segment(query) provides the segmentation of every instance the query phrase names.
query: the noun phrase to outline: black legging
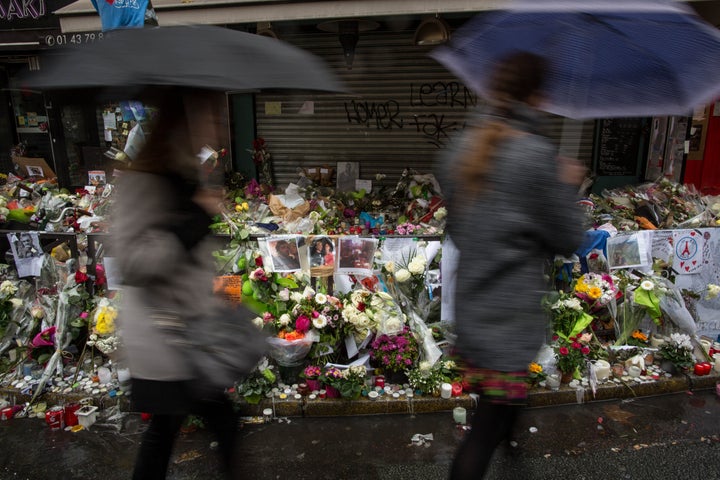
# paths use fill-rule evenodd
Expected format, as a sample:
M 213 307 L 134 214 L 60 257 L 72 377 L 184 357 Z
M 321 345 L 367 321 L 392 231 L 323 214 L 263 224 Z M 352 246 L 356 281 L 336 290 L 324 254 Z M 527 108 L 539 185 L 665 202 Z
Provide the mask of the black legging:
M 170 415 L 154 414 L 151 419 L 148 428 L 144 433 L 137 457 L 133 474 L 133 480 L 161 480 L 165 478 L 175 439 L 186 415 Z M 207 423 L 208 429 L 217 436 L 224 469 L 228 478 L 232 478 L 233 468 L 233 456 L 237 430 L 238 416 L 229 400 L 224 399 L 216 401 L 206 401 L 199 403 L 192 412 L 202 417 Z
M 504 440 L 510 439 L 517 416 L 522 406 L 512 405 L 493 404 L 480 400 L 472 420 L 471 429 L 458 449 L 452 466 L 450 480 L 478 480 L 482 479 L 490 463 L 493 453 L 498 445 Z

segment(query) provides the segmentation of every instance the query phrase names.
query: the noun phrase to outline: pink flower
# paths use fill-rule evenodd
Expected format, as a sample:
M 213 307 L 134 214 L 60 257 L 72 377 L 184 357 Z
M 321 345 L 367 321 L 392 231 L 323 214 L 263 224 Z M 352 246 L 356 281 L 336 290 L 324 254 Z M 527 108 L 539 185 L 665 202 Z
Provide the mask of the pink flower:
M 300 315 L 296 320 L 295 325 L 295 329 L 301 333 L 305 333 L 309 330 L 311 323 L 310 319 L 305 315 Z
M 56 327 L 52 326 L 42 331 L 36 335 L 33 339 L 31 343 L 32 347 L 53 346 L 55 339 Z
M 590 348 L 586 346 L 584 347 L 582 347 L 581 352 L 586 355 L 590 353 Z
M 569 349 L 566 347 L 560 347 L 559 352 L 562 355 L 568 355 L 569 353 Z

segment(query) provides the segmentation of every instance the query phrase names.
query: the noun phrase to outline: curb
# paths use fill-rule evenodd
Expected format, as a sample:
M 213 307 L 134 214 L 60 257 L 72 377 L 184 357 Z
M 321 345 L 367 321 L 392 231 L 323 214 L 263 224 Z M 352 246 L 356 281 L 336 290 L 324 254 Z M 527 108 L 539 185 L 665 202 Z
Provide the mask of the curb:
M 271 408 L 275 417 L 312 417 L 353 416 L 395 414 L 417 414 L 447 411 L 452 411 L 456 407 L 473 408 L 475 404 L 474 399 L 466 394 L 448 399 L 431 396 L 421 396 L 393 398 L 388 396 L 373 400 L 363 397 L 356 400 L 332 399 L 309 399 L 305 397 L 299 400 L 267 398 L 262 400 L 257 404 L 250 404 L 234 395 L 233 400 L 241 416 L 262 417 L 264 409 Z M 710 375 L 700 376 L 688 373 L 645 383 L 629 384 L 606 383 L 598 386 L 594 395 L 590 388 L 584 388 L 584 393 L 580 402 L 575 389 L 565 385 L 555 392 L 541 387 L 531 388 L 528 393 L 528 407 L 535 408 L 669 394 L 687 391 L 691 392 L 699 390 L 715 389 L 720 380 L 720 373 L 713 371 Z M 92 400 L 92 404 L 103 409 L 113 406 L 119 406 L 121 411 L 131 412 L 129 396 L 94 396 L 78 393 L 46 393 L 39 398 L 49 406 Z M 8 399 L 12 404 L 20 404 L 31 401 L 32 395 L 10 388 L 0 388 L 0 397 Z

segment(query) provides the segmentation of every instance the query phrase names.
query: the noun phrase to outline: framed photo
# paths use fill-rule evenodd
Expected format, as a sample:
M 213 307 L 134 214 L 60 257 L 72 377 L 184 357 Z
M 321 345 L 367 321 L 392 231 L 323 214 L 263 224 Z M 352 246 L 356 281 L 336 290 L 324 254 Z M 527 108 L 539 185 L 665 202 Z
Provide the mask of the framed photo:
M 38 232 L 23 231 L 18 233 L 8 233 L 7 236 L 14 258 L 17 271 L 20 278 L 30 276 L 40 276 L 44 253 L 41 246 Z
M 337 190 L 342 192 L 355 191 L 355 182 L 359 177 L 359 163 L 355 162 L 337 162 L 337 181 L 336 186 Z
M 342 237 L 338 239 L 336 263 L 336 273 L 357 274 L 371 276 L 373 272 L 374 255 L 378 244 L 378 240 L 374 239 L 354 237 Z

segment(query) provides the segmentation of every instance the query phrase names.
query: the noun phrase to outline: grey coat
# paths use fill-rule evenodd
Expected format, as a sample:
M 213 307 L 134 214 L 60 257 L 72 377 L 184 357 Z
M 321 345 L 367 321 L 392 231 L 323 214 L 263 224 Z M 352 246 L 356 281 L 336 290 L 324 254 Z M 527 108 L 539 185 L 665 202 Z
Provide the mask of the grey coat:
M 556 163 L 557 150 L 547 138 L 539 134 L 536 112 L 522 107 L 509 123 L 515 128 L 528 134 L 514 136 L 502 143 L 496 151 L 486 190 L 472 202 L 456 193 L 458 163 L 469 142 L 466 137 L 440 163 L 437 175 L 448 204 L 449 213 L 447 231 L 460 253 L 454 302 L 458 353 L 476 366 L 501 371 L 525 371 L 545 339 L 547 320 L 541 306 L 541 298 L 547 286 L 543 278 L 543 261 L 555 254 L 570 254 L 578 247 L 582 239 L 581 212 L 575 204 L 577 189 L 559 181 Z M 489 117 L 484 114 L 476 120 L 481 122 Z
M 166 381 L 188 380 L 193 377 L 181 352 L 167 343 L 165 336 L 148 322 L 148 313 L 150 308 L 165 308 L 180 311 L 189 318 L 209 312 L 220 306 L 219 301 L 212 293 L 213 266 L 211 252 L 214 240 L 208 236 L 188 250 L 170 227 L 186 220 L 186 205 L 190 198 L 179 198 L 172 182 L 158 175 L 131 171 L 124 172 L 118 184 L 117 200 L 113 208 L 112 231 L 112 245 L 119 271 L 123 278 L 122 301 L 118 321 L 119 329 L 123 344 L 123 357 L 135 379 Z M 186 229 L 192 229 L 191 219 L 187 219 Z M 208 233 L 207 223 L 198 227 Z

